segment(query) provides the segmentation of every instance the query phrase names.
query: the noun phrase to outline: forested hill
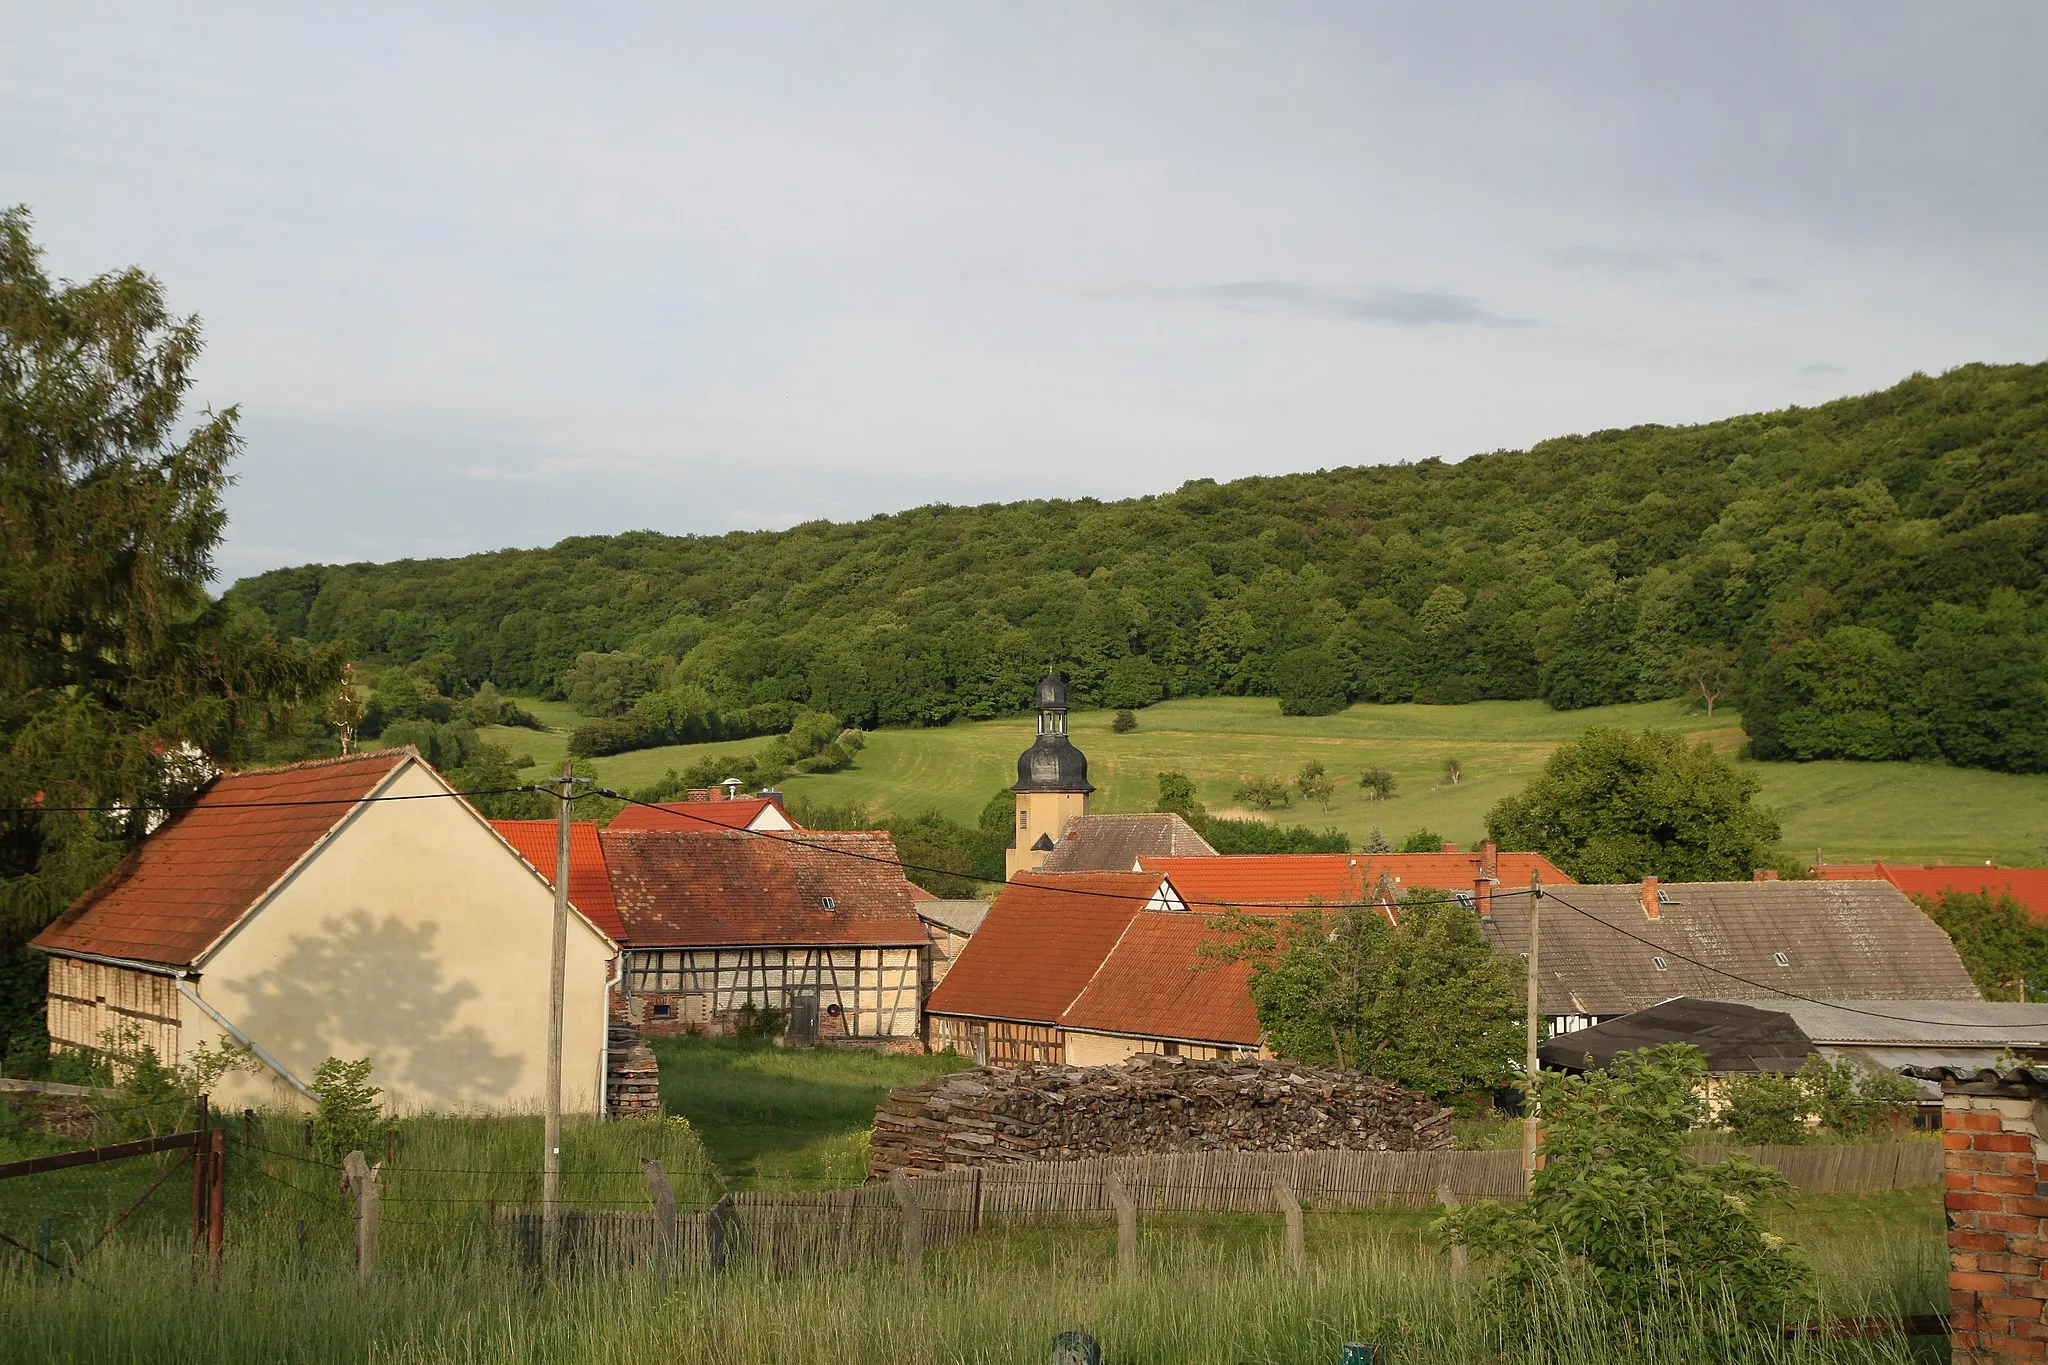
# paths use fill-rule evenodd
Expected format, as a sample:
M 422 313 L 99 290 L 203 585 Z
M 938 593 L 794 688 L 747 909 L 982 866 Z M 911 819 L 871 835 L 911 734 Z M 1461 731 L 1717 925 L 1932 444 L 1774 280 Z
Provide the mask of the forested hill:
M 1069 673 L 1079 704 L 1130 705 L 1191 693 L 1274 694 L 1293 711 L 1329 710 L 1346 702 L 1542 697 L 1560 708 L 1675 695 L 1732 670 L 1755 748 L 1763 756 L 1927 757 L 2026 771 L 2047 770 L 2048 366 L 1969 366 L 1853 399 L 1683 428 L 1646 426 L 1550 440 L 1528 451 L 1186 485 L 1172 493 L 1109 504 L 1088 499 L 917 509 L 850 524 L 815 522 L 784 531 L 687 538 L 640 532 L 443 560 L 284 569 L 239 582 L 230 595 L 287 636 L 350 641 L 364 658 L 417 666 L 443 685 L 556 694 L 580 653 L 626 651 L 655 661 L 648 682 L 733 708 L 771 701 L 802 703 L 860 725 L 929 724 L 1019 710 L 1050 659 Z

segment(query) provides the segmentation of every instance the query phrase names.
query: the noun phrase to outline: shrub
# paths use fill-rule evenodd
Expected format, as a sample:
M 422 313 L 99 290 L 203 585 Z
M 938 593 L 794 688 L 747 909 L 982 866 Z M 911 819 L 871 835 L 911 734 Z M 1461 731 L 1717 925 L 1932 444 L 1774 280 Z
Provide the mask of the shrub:
M 374 1066 L 370 1058 L 347 1062 L 330 1055 L 316 1070 L 312 1085 L 318 1100 L 313 1125 L 315 1150 L 326 1160 L 339 1162 L 349 1151 L 364 1150 L 367 1156 L 383 1119 L 378 1101 L 381 1089 L 368 1083 Z
M 1233 790 L 1233 799 L 1255 809 L 1266 810 L 1279 805 L 1292 804 L 1288 784 L 1281 779 L 1277 778 L 1247 778 Z
M 1437 853 L 1445 841 L 1438 832 L 1425 827 L 1412 832 L 1404 838 L 1397 851 L 1404 853 Z
M 1486 1269 L 1488 1308 L 1510 1332 L 1549 1335 L 1555 1315 L 1593 1311 L 1617 1338 L 1638 1340 L 1683 1323 L 1689 1335 L 1719 1323 L 1735 1336 L 1774 1337 L 1789 1314 L 1811 1309 L 1813 1294 L 1810 1268 L 1760 1221 L 1759 1203 L 1790 1188 L 1779 1174 L 1739 1157 L 1711 1166 L 1698 1165 L 1683 1150 L 1690 1130 L 1704 1116 L 1698 1088 L 1706 1067 L 1702 1054 L 1683 1044 L 1620 1054 L 1609 1069 L 1572 1077 L 1546 1075 L 1540 1080 L 1545 1162 L 1527 1199 L 1509 1205 L 1489 1200 L 1450 1213 L 1436 1225 L 1442 1239 L 1467 1244 Z
M 1111 726 L 1112 733 L 1122 734 L 1133 732 L 1138 728 L 1137 718 L 1133 710 L 1126 708 L 1116 710 Z
M 1717 1120 L 1746 1145 L 1788 1145 L 1806 1142 L 1811 1134 L 1807 1124 L 1809 1105 L 1807 1092 L 1795 1077 L 1780 1073 L 1761 1072 L 1727 1077 L 1722 1083 L 1721 1094 L 1725 1104 Z

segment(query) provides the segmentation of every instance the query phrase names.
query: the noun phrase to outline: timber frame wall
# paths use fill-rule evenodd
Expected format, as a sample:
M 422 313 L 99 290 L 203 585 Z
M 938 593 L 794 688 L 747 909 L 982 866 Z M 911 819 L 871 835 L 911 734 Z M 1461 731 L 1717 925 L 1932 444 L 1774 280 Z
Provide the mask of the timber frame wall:
M 799 999 L 817 999 L 820 1037 L 853 1040 L 906 1041 L 918 1038 L 926 956 L 920 947 L 822 947 L 758 946 L 751 947 L 637 948 L 629 950 L 622 1002 L 627 1020 L 649 1035 L 733 1031 L 746 1006 L 791 1012 Z
M 930 1017 L 930 1047 L 937 1052 L 950 1047 L 961 1056 L 973 1058 L 978 1065 L 1012 1066 L 1028 1063 L 1065 1064 L 1065 1049 L 1062 1031 L 1056 1026 L 1005 1020 L 934 1015 Z
M 48 964 L 47 1028 L 53 1043 L 65 1047 L 104 1052 L 107 1034 L 134 1030 L 137 1043 L 154 1051 L 167 1064 L 178 1060 L 181 1040 L 180 1001 L 173 977 L 51 953 Z

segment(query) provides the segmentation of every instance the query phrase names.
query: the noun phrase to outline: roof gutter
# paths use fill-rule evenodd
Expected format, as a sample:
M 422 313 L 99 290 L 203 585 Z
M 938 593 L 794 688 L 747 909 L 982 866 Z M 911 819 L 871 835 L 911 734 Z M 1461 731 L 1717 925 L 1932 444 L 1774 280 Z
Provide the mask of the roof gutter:
M 174 972 L 176 987 L 180 995 L 196 1006 L 273 1072 L 307 1098 L 317 1102 L 319 1097 L 315 1092 L 195 992 L 187 983 L 185 971 Z

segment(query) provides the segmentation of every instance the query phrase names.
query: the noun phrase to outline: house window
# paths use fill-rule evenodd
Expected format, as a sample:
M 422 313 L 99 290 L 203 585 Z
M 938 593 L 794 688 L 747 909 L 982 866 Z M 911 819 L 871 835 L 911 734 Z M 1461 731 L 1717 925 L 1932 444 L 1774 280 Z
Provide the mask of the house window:
M 1659 971 L 1663 971 L 1668 970 L 1669 964 L 1668 960 L 1664 957 L 1659 955 L 1651 958 L 1652 966 Z
M 1783 951 L 1773 953 L 1773 961 L 1775 965 L 1782 968 L 1789 967 L 1789 956 Z
M 1656 896 L 1660 905 L 1669 905 L 1676 904 L 1668 891 L 1660 888 Z
M 1170 1057 L 1176 1057 L 1180 1055 L 1180 1044 L 1176 1041 L 1166 1041 L 1162 1043 L 1161 1050 L 1162 1055 Z
M 821 897 L 821 903 L 824 909 L 828 910 L 835 910 L 837 906 L 836 898 L 832 896 L 829 895 Z
M 666 1019 L 672 1017 L 674 1007 L 670 1004 L 655 1004 L 652 1008 L 652 1017 L 656 1019 Z

